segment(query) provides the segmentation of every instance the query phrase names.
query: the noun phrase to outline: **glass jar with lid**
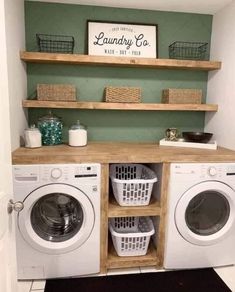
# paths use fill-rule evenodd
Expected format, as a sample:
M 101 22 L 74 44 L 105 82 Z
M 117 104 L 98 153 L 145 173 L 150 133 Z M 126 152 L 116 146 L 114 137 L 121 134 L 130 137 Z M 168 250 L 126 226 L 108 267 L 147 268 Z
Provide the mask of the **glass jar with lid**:
M 69 130 L 69 145 L 72 146 L 83 146 L 87 145 L 87 133 L 86 126 L 82 125 L 78 119 L 76 123 L 77 124 L 72 125 Z
M 42 116 L 44 117 L 39 118 L 38 123 L 38 127 L 42 135 L 42 144 L 45 145 L 57 145 L 62 143 L 62 133 L 63 125 L 61 120 L 62 119 L 56 116 L 50 111 L 48 115 Z
M 41 134 L 38 128 L 36 128 L 35 124 L 34 124 L 29 127 L 30 128 L 25 129 L 24 133 L 25 147 L 30 148 L 34 148 L 41 147 L 42 145 L 41 138 Z

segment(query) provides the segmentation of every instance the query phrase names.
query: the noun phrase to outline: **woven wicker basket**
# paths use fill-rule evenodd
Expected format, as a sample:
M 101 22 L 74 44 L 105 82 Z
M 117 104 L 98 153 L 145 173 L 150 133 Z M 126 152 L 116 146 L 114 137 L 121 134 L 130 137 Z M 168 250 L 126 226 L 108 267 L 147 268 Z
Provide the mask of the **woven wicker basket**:
M 111 102 L 130 103 L 139 103 L 141 100 L 141 88 L 137 87 L 113 87 L 109 86 L 105 88 L 105 101 L 107 102 Z
M 38 100 L 57 101 L 76 101 L 76 90 L 75 86 L 68 84 L 38 84 L 37 87 L 37 98 Z
M 162 103 L 177 104 L 201 104 L 202 100 L 202 90 L 196 89 L 164 89 L 162 93 Z

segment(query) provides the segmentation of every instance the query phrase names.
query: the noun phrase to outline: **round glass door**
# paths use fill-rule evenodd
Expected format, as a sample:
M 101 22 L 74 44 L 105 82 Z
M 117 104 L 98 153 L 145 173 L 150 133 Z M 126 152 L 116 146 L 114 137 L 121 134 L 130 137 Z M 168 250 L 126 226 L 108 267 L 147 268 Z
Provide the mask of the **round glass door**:
M 50 184 L 41 187 L 29 194 L 24 201 L 24 208 L 18 215 L 18 227 L 23 238 L 34 248 L 42 252 L 50 254 L 60 254 L 71 251 L 85 243 L 89 237 L 94 227 L 95 217 L 94 209 L 90 200 L 80 189 L 66 184 Z
M 83 223 L 84 214 L 80 203 L 73 197 L 66 194 L 60 193 L 51 193 L 40 198 L 34 205 L 31 212 L 31 223 L 33 228 L 37 235 L 44 239 L 48 241 L 57 242 L 61 242 L 69 239 L 75 235 L 80 229 Z
M 229 217 L 230 211 L 230 207 L 228 201 L 225 196 L 218 192 L 213 190 L 207 190 L 209 191 L 204 191 L 200 193 L 194 197 L 192 199 L 189 203 L 186 209 L 185 216 L 185 220 L 188 227 L 191 231 L 198 235 L 207 236 L 215 233 L 222 229 L 227 222 Z
M 189 242 L 200 245 L 207 245 L 214 244 L 228 234 L 234 221 L 234 204 L 231 198 L 234 198 L 235 194 L 233 190 L 225 184 L 212 181 L 214 182 L 204 182 L 195 186 L 190 189 L 180 198 L 175 211 L 175 222 L 178 230 L 183 237 Z

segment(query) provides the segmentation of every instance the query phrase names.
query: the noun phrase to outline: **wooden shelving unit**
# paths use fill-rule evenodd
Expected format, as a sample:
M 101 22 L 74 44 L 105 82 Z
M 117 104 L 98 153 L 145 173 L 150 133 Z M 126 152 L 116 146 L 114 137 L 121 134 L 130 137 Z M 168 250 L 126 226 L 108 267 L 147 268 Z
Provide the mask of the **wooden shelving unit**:
M 102 110 L 130 110 L 153 111 L 209 111 L 216 112 L 218 109 L 218 105 L 212 104 L 172 104 L 150 103 L 119 103 L 97 102 L 74 102 L 52 101 L 25 100 L 24 99 L 22 103 L 24 108 L 54 108 L 75 109 L 79 109 Z
M 199 70 L 206 71 L 217 70 L 221 68 L 221 62 L 215 61 L 201 61 L 166 59 L 142 58 L 117 57 L 103 56 L 97 56 L 74 54 L 62 54 L 52 53 L 30 52 L 20 52 L 20 57 L 22 61 L 34 63 L 71 64 L 83 65 L 98 66 L 107 66 L 130 67 L 155 68 L 156 69 L 168 69 L 191 70 Z
M 153 198 L 148 206 L 124 207 L 119 206 L 115 200 L 109 193 L 109 163 L 133 161 L 138 163 L 147 159 L 150 159 L 150 155 L 146 155 L 146 150 L 142 155 L 131 146 L 131 153 L 125 152 L 124 158 L 118 161 L 116 153 L 123 153 L 123 145 L 120 145 L 120 151 L 115 151 L 115 156 L 112 160 L 110 154 L 107 156 L 109 145 L 104 153 L 99 154 L 94 161 L 100 161 L 100 159 L 108 159 L 108 161 L 103 161 L 102 168 L 102 209 L 101 220 L 102 224 L 101 229 L 101 272 L 105 273 L 107 269 L 116 268 L 122 268 L 148 266 L 163 267 L 165 236 L 165 225 L 167 194 L 169 176 L 170 170 L 169 163 L 165 162 L 165 158 L 161 156 L 160 161 L 155 146 L 153 151 L 148 151 L 148 153 L 154 153 L 152 160 L 155 163 L 163 161 L 161 189 L 160 193 L 161 195 L 160 202 Z M 140 58 L 93 56 L 74 54 L 63 54 L 32 52 L 21 52 L 20 55 L 21 60 L 31 63 L 42 63 L 93 66 L 108 66 L 142 68 L 177 70 L 191 70 L 206 71 L 217 70 L 221 68 L 221 62 L 213 61 L 197 61 L 185 60 L 163 59 Z M 150 243 L 147 254 L 143 256 L 119 257 L 116 252 L 111 241 L 108 242 L 108 222 L 109 218 L 120 217 L 126 217 L 128 216 L 152 216 L 159 221 L 158 231 L 154 235 L 157 240 L 157 247 Z M 119 110 L 164 111 L 194 111 L 215 112 L 218 110 L 218 106 L 214 104 L 173 104 L 151 103 L 114 103 L 83 101 L 72 102 L 50 101 L 24 100 L 22 103 L 24 108 L 53 108 L 103 110 Z M 83 155 L 87 161 L 87 157 L 94 160 L 94 154 L 97 150 L 97 145 L 93 154 L 92 150 L 89 156 L 86 149 Z M 81 148 L 78 153 L 74 153 L 73 164 L 75 160 L 81 161 Z M 69 156 L 63 153 L 62 158 L 66 157 L 66 164 Z M 185 151 L 179 152 L 185 160 Z M 111 144 L 110 153 L 114 153 L 114 149 Z M 59 162 L 59 146 L 56 157 Z M 69 148 L 69 153 L 78 150 Z M 101 147 L 103 152 L 105 147 Z M 45 160 L 43 155 L 43 162 Z M 33 158 L 35 158 L 35 152 Z
M 160 186 L 154 190 L 151 196 L 151 199 L 149 204 L 145 206 L 140 205 L 138 206 L 120 206 L 117 202 L 114 196 L 112 191 L 107 186 L 107 190 L 109 189 L 109 199 L 108 204 L 107 221 L 111 218 L 124 217 L 130 217 L 135 216 L 139 217 L 144 216 L 150 216 L 152 217 L 155 229 L 155 233 L 152 237 L 150 241 L 146 255 L 142 256 L 125 256 L 119 257 L 113 245 L 111 234 L 109 234 L 108 247 L 106 269 L 119 268 L 137 267 L 146 266 L 154 266 L 158 268 L 162 267 L 163 263 L 164 246 L 165 220 L 165 203 L 168 184 L 169 183 L 165 184 L 165 181 L 168 182 L 169 170 L 169 164 L 158 164 L 154 169 L 159 179 Z M 154 242 L 157 242 L 157 246 L 154 245 Z

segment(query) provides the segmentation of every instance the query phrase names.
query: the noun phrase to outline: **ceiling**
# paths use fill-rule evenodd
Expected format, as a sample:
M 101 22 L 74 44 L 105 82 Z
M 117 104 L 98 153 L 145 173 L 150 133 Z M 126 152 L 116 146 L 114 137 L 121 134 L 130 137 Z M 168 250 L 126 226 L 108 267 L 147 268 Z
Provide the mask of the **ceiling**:
M 58 3 L 77 4 L 88 5 L 103 6 L 112 7 L 133 8 L 137 9 L 158 10 L 166 11 L 185 12 L 197 13 L 206 14 L 214 14 L 233 1 L 234 0 L 145 0 L 147 1 L 139 0 L 29 0 L 32 1 L 49 2 Z

